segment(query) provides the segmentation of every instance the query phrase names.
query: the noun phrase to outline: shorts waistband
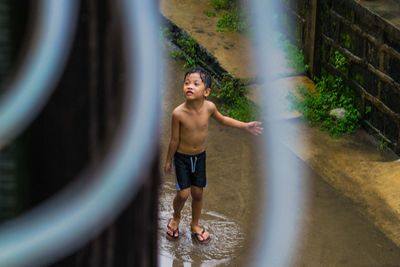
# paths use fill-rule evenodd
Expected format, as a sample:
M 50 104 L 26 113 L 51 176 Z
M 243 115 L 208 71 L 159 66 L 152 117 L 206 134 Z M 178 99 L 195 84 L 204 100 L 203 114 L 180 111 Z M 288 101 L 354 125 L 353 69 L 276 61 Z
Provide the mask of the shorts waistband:
M 175 154 L 186 157 L 198 157 L 206 154 L 206 151 L 204 151 L 198 154 L 193 154 L 193 155 L 181 153 L 179 152 L 175 152 Z

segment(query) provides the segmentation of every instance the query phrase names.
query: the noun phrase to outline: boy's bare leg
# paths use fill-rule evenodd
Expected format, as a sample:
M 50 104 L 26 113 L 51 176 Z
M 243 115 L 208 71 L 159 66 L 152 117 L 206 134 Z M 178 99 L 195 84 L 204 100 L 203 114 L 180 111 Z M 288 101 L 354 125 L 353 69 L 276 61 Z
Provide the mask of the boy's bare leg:
M 209 233 L 205 231 L 203 234 L 201 234 L 203 230 L 199 223 L 202 207 L 203 188 L 194 186 L 191 187 L 192 205 L 192 214 L 191 231 L 194 233 L 199 233 L 199 236 L 200 240 L 205 240 L 209 237 Z
M 173 219 L 170 221 L 169 226 L 173 229 L 177 229 L 180 222 L 181 216 L 181 212 L 184 206 L 184 205 L 190 194 L 190 188 L 188 188 L 178 191 L 173 201 L 173 210 L 174 208 Z

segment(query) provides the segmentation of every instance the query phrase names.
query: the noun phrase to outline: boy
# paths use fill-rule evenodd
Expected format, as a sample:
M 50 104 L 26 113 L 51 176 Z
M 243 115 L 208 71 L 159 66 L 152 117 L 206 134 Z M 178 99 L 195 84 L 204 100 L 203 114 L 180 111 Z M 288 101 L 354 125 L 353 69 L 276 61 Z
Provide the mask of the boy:
M 171 136 L 164 168 L 165 174 L 171 174 L 173 164 L 175 168 L 177 193 L 173 201 L 173 207 L 174 211 L 173 216 L 168 222 L 167 227 L 167 236 L 176 240 L 179 236 L 179 226 L 181 215 L 181 211 L 190 194 L 192 198 L 192 214 L 191 229 L 192 235 L 199 243 L 208 243 L 210 240 L 210 235 L 199 223 L 202 206 L 203 189 L 206 185 L 206 157 L 205 150 L 209 118 L 212 117 L 221 124 L 242 129 L 256 135 L 262 134 L 261 122 L 256 121 L 245 123 L 223 115 L 217 110 L 215 104 L 205 99 L 210 95 L 212 79 L 209 73 L 201 68 L 194 68 L 186 73 L 184 77 L 183 92 L 186 101 L 174 109 L 172 113 Z

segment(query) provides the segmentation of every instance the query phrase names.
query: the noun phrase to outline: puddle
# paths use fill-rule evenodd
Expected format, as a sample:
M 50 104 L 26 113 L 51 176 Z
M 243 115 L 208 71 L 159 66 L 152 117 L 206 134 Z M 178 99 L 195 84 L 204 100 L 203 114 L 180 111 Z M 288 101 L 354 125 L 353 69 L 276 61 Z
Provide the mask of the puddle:
M 188 199 L 182 212 L 182 219 L 180 225 L 180 239 L 172 241 L 165 237 L 166 225 L 173 212 L 172 207 L 172 202 L 175 195 L 175 184 L 172 182 L 166 182 L 161 193 L 159 233 L 160 266 L 174 266 L 178 263 L 182 266 L 192 266 L 192 264 L 197 264 L 194 266 L 221 266 L 228 265 L 234 259 L 235 251 L 243 247 L 245 239 L 245 234 L 239 225 L 220 212 L 203 209 L 201 221 L 203 226 L 209 231 L 212 239 L 207 245 L 199 244 L 191 238 L 190 228 L 191 210 L 190 206 L 191 200 Z

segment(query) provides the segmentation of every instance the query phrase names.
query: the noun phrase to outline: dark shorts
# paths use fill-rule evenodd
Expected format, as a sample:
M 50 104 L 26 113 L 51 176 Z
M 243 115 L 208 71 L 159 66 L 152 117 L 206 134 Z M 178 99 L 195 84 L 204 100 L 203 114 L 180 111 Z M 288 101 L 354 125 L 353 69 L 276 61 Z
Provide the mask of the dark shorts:
M 203 152 L 197 155 L 188 155 L 177 152 L 174 155 L 174 162 L 177 182 L 176 187 L 177 191 L 187 188 L 191 186 L 204 187 L 206 186 L 206 154 L 207 153 Z

